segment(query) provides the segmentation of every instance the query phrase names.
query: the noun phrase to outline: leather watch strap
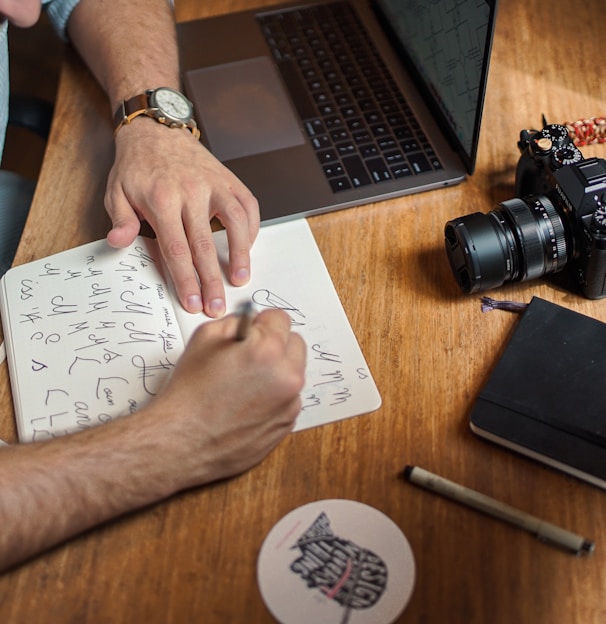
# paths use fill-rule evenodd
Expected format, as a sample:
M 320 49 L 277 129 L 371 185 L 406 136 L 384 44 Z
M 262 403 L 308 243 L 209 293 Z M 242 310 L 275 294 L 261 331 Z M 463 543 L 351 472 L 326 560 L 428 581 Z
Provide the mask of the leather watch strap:
M 150 92 L 148 91 L 137 95 L 127 100 L 123 100 L 119 106 L 114 116 L 114 137 L 123 125 L 128 124 L 139 115 L 147 115 L 159 121 L 165 125 L 172 126 L 173 124 L 164 124 L 164 122 L 149 112 L 156 109 L 150 108 L 149 97 Z M 180 125 L 174 125 L 175 127 L 188 129 L 197 140 L 200 136 L 200 130 L 192 119 L 189 123 Z
M 136 117 L 142 114 L 147 114 L 147 110 L 149 109 L 149 98 L 147 93 L 141 93 L 127 100 L 123 100 L 117 110 L 114 117 L 114 135 L 116 134 L 122 125 L 129 123 Z

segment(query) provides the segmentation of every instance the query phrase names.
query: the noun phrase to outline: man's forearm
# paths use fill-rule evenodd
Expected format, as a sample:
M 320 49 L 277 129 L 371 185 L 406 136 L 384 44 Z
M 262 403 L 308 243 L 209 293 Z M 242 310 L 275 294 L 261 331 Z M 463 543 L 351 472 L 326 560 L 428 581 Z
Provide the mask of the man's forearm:
M 45 443 L 18 445 L 0 449 L 0 457 L 3 469 L 0 473 L 0 523 L 0 571 L 26 559 L 98 524 L 166 497 L 179 488 L 163 461 L 167 450 L 162 446 L 162 427 L 139 414 L 82 433 Z
M 108 95 L 112 113 L 116 110 L 120 102 L 142 92 L 146 89 L 164 86 L 179 88 L 179 69 L 173 12 L 167 0 L 81 0 L 72 13 L 68 26 L 69 35 L 84 60 Z

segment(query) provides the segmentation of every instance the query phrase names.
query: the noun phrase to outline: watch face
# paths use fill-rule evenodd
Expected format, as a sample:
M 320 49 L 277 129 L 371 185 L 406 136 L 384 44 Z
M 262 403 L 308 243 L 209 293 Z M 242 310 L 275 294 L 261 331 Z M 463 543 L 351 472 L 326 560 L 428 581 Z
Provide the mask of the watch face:
M 150 97 L 150 103 L 152 107 L 159 109 L 161 113 L 171 120 L 186 122 L 192 118 L 192 106 L 188 99 L 182 94 L 170 88 L 163 87 L 155 90 Z

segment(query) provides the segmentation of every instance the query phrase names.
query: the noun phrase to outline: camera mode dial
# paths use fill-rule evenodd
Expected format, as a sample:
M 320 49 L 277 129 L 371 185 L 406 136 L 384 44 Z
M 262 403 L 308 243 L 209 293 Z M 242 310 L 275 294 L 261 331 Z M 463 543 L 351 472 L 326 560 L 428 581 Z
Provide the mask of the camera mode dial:
M 552 124 L 545 127 L 540 133 L 541 136 L 551 140 L 554 146 L 561 146 L 565 144 L 570 141 L 568 130 L 564 126 L 557 124 Z
M 583 156 L 579 149 L 572 145 L 557 148 L 553 155 L 554 161 L 560 166 L 571 165 L 579 162 L 583 160 Z
M 592 216 L 592 226 L 597 230 L 602 232 L 606 232 L 606 206 L 600 203 L 599 207 L 595 211 Z

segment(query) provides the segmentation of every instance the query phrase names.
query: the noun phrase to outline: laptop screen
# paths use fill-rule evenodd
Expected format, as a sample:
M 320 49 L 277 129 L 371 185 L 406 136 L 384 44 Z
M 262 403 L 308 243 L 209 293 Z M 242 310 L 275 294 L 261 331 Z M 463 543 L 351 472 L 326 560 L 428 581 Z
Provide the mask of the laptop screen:
M 431 3 L 418 0 L 376 0 L 376 5 L 382 14 L 396 44 L 408 65 L 431 109 L 441 122 L 444 130 L 471 173 L 474 167 L 492 39 L 496 0 L 435 0 Z

